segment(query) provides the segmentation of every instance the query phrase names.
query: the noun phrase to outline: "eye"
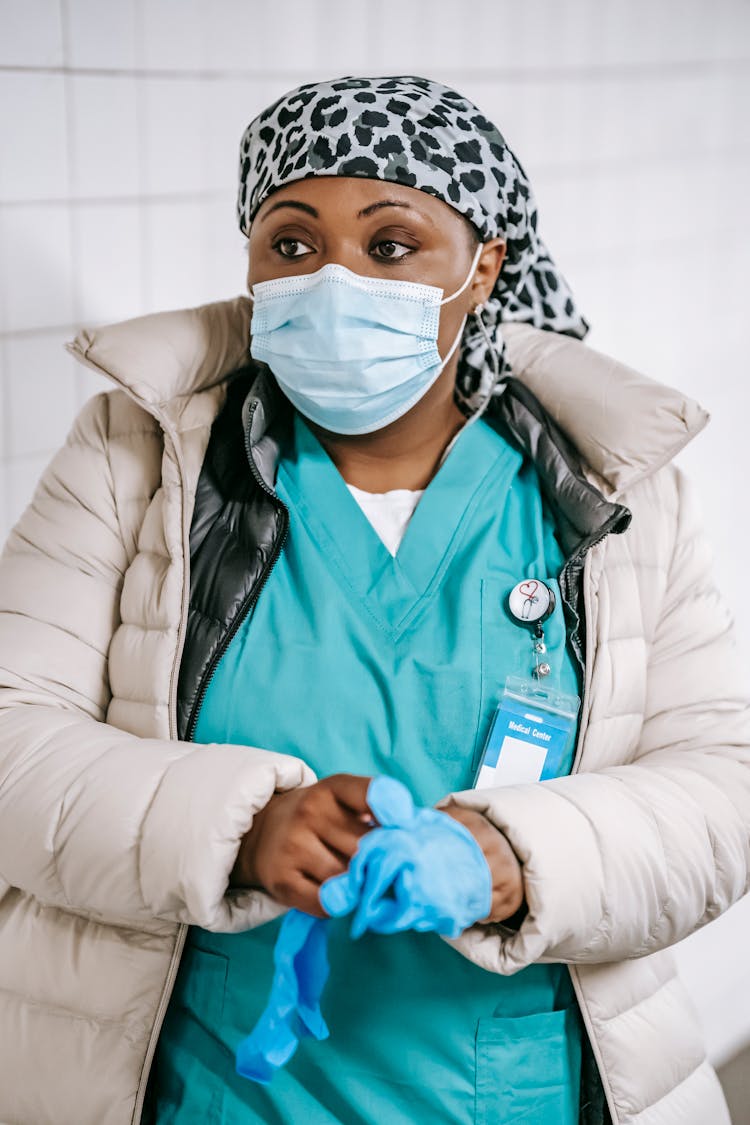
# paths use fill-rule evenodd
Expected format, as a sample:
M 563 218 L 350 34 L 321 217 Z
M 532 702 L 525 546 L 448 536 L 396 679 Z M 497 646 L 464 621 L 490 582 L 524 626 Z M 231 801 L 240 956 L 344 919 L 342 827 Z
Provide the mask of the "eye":
M 272 244 L 274 249 L 283 257 L 289 259 L 297 258 L 303 256 L 308 253 L 312 252 L 312 248 L 297 238 L 286 237 L 279 239 Z
M 375 256 L 381 259 L 390 261 L 399 260 L 403 258 L 412 252 L 412 248 L 405 245 L 394 240 L 389 239 L 380 241 L 374 245 L 373 250 L 380 251 Z

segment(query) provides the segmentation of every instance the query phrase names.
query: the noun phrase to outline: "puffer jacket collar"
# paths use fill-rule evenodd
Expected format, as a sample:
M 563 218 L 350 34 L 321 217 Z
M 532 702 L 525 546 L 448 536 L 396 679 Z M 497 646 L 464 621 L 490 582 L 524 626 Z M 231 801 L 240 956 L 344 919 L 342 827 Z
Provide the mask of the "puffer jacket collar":
M 515 377 L 529 389 L 564 434 L 611 500 L 670 460 L 709 421 L 707 411 L 680 391 L 655 381 L 575 339 L 518 323 L 507 323 L 503 329 Z M 67 347 L 73 355 L 125 389 L 171 432 L 180 434 L 190 396 L 216 388 L 248 361 L 248 342 L 252 304 L 248 297 L 241 296 L 192 308 L 157 313 L 81 331 Z
M 485 415 L 489 422 L 513 438 L 534 461 L 546 494 L 555 506 L 558 532 L 564 552 L 569 555 L 587 539 L 595 539 L 610 530 L 625 531 L 631 515 L 624 506 L 607 500 L 597 488 L 586 479 L 578 452 L 541 405 L 536 396 L 517 377 L 506 381 L 504 392 L 492 400 Z M 252 363 L 238 373 L 247 379 L 247 394 L 242 405 L 242 427 L 248 459 L 269 491 L 274 491 L 279 448 L 292 416 L 291 407 L 266 365 Z

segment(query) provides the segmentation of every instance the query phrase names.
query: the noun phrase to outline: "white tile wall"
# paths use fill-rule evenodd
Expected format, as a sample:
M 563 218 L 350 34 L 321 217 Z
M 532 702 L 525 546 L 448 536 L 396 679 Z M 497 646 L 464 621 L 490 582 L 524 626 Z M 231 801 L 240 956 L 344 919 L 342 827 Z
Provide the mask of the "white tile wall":
M 126 203 L 96 202 L 74 208 L 72 229 L 76 255 L 75 294 L 77 307 L 86 310 L 86 320 L 104 323 L 141 315 L 150 310 L 145 294 L 144 274 L 145 270 L 143 230 L 145 219 L 142 206 L 134 199 Z
M 31 501 L 33 494 L 41 476 L 51 459 L 52 454 L 48 453 L 17 457 L 10 460 L 5 468 L 7 476 L 7 490 L 5 498 L 6 517 L 10 527 L 14 524 Z
M 136 8 L 141 6 L 134 0 L 116 0 L 115 4 L 100 0 L 65 0 L 66 63 L 75 71 L 83 68 L 99 70 L 131 70 L 136 64 Z M 58 1 L 54 0 L 54 7 L 58 8 Z
M 204 206 L 197 202 L 175 201 L 149 204 L 144 210 L 146 230 L 146 268 L 145 281 L 149 305 L 153 308 L 185 307 L 213 300 L 203 272 L 208 223 Z
M 140 84 L 143 95 L 143 121 L 144 189 L 147 194 L 195 194 L 211 187 L 210 163 L 206 158 L 211 100 L 208 95 L 206 80 L 178 77 L 166 79 L 140 78 Z
M 229 298 L 246 291 L 246 278 L 248 265 L 247 250 L 247 241 L 233 221 L 236 201 L 232 191 L 225 193 L 204 208 L 205 238 L 204 248 L 205 254 L 203 267 L 205 288 L 216 299 Z M 227 221 L 227 215 L 232 216 L 232 221 Z
M 247 0 L 226 0 L 215 6 L 203 28 L 203 36 L 206 65 L 222 74 L 233 72 L 255 73 L 262 65 L 261 60 L 268 57 L 268 45 L 264 38 L 266 26 L 275 19 L 277 30 L 283 27 L 283 45 L 278 43 L 275 51 L 270 56 L 277 64 L 281 52 L 286 50 L 287 36 L 294 33 L 294 26 L 299 18 L 304 21 L 304 14 L 296 13 L 294 21 L 284 20 L 284 13 L 276 5 L 247 3 Z
M 69 196 L 68 161 L 65 115 L 64 80 L 59 73 L 16 72 L 0 69 L 0 134 L 3 146 L 3 157 L 0 161 L 0 198 L 1 202 L 64 199 Z
M 308 6 L 307 19 L 298 28 L 296 34 L 297 48 L 303 68 L 310 66 L 310 45 L 314 45 L 315 73 L 312 80 L 324 77 L 334 78 L 346 74 L 368 74 L 371 57 L 371 34 L 372 12 L 367 0 L 320 0 Z M 286 0 L 291 22 L 296 21 L 299 4 L 292 0 Z M 271 36 L 275 33 L 272 27 Z
M 63 56 L 61 17 L 61 8 L 59 0 L 0 0 L 0 66 L 56 67 L 61 65 Z
M 71 324 L 74 318 L 73 289 L 73 252 L 71 234 L 71 208 L 64 202 L 0 206 L 0 244 L 4 248 L 0 266 L 0 281 L 4 294 L 4 318 L 2 330 L 12 332 Z
M 71 165 L 70 194 L 75 198 L 137 197 L 143 185 L 140 166 L 139 107 L 137 95 L 140 85 L 133 76 L 82 74 L 73 72 L 67 78 L 66 93 L 68 109 L 68 143 Z
M 7 401 L 8 393 L 7 381 L 5 377 L 5 348 L 0 345 L 0 450 L 5 459 L 9 449 L 9 413 Z M 0 464 L 0 471 L 2 475 L 0 482 L 0 519 L 4 520 L 2 533 L 3 537 L 10 525 L 6 509 L 7 479 L 7 463 L 3 460 Z M 3 250 L 0 245 L 0 256 Z
M 213 6 L 198 0 L 148 0 L 138 5 L 139 27 L 137 54 L 137 66 L 143 70 L 155 70 L 180 71 L 205 69 L 207 65 L 206 42 L 206 30 L 212 21 L 211 13 Z M 254 5 L 247 4 L 248 13 Z
M 745 310 L 750 232 L 746 218 L 750 184 L 750 4 L 745 0 L 534 0 L 471 0 L 213 0 L 0 0 L 0 537 L 16 519 L 81 402 L 110 384 L 70 360 L 61 345 L 81 326 L 232 296 L 245 289 L 246 260 L 234 213 L 238 142 L 245 125 L 265 105 L 299 82 L 349 73 L 421 73 L 446 81 L 467 93 L 498 123 L 532 179 L 539 207 L 541 233 L 572 285 L 593 327 L 588 342 L 701 399 L 714 415 L 711 425 L 680 458 L 696 482 L 715 547 L 717 577 L 735 609 L 741 637 L 750 637 L 744 561 L 750 549 L 743 489 L 750 467 L 743 427 L 750 409 Z M 748 902 L 680 947 L 683 969 L 704 1018 L 712 1055 L 723 1059 L 750 1030 L 743 990 Z
M 8 456 L 12 461 L 45 454 L 63 443 L 76 407 L 76 363 L 63 348 L 65 334 L 51 333 L 8 336 L 4 342 L 4 364 L 7 392 Z

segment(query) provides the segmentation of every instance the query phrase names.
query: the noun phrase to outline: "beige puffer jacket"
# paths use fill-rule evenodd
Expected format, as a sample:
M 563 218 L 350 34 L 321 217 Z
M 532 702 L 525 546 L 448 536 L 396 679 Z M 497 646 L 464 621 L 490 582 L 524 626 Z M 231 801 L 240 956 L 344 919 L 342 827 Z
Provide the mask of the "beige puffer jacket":
M 261 892 L 226 891 L 240 837 L 275 790 L 309 784 L 315 777 L 301 760 L 266 749 L 176 741 L 175 695 L 188 597 L 188 537 L 194 493 L 211 425 L 227 393 L 223 377 L 244 363 L 251 305 L 243 297 L 190 310 L 162 313 L 79 334 L 70 350 L 119 385 L 87 402 L 0 555 L 0 1120 L 7 1125 L 124 1125 L 139 1122 L 148 1071 L 189 923 L 235 932 L 277 915 L 281 908 Z M 632 508 L 632 525 L 591 549 L 584 566 L 587 661 L 581 731 L 573 775 L 540 784 L 461 794 L 503 830 L 524 862 L 529 914 L 517 935 L 477 924 L 453 943 L 460 952 L 493 971 L 512 972 L 538 959 L 569 962 L 613 1118 L 618 1125 L 722 1125 L 729 1117 L 667 947 L 726 910 L 748 887 L 750 810 L 750 722 L 745 684 L 739 681 L 731 616 L 712 583 L 709 552 L 686 480 L 669 460 L 708 420 L 697 404 L 574 340 L 518 324 L 506 331 L 512 365 L 578 447 L 598 488 Z

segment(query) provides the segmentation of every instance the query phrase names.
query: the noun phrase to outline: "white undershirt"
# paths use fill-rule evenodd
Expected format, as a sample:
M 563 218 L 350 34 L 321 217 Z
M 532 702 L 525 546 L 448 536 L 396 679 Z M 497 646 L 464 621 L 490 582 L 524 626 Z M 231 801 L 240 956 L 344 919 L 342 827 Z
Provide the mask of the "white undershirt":
M 347 487 L 372 525 L 391 555 L 395 557 L 409 521 L 424 490 L 395 489 L 384 493 L 375 493 L 364 491 L 346 482 Z M 454 436 L 444 451 L 437 468 L 441 466 L 467 424 L 466 422 Z M 474 422 L 475 415 L 469 421 Z
M 424 490 L 395 489 L 384 493 L 373 493 L 365 491 L 347 483 L 347 487 L 358 503 L 391 555 L 395 556 L 412 515 Z

